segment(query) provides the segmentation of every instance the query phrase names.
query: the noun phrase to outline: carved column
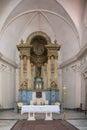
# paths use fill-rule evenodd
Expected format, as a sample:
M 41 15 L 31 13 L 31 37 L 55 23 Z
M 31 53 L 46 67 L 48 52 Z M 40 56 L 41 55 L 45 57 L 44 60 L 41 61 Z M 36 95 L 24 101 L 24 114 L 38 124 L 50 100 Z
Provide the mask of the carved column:
M 44 68 L 44 64 L 42 64 L 42 69 L 41 76 L 43 79 L 43 88 L 45 89 L 46 84 L 45 83 L 45 75 Z
M 47 78 L 48 82 L 47 80 L 48 85 L 47 88 L 50 89 L 50 84 L 51 74 L 51 70 L 50 61 L 50 57 L 48 57 L 48 61 L 47 68 Z
M 33 67 L 33 74 L 35 78 L 35 64 Z
M 58 56 L 55 56 L 54 65 L 54 80 L 57 85 L 58 83 Z
M 41 76 L 43 79 L 44 75 L 44 65 L 42 65 Z
M 34 84 L 35 72 L 35 65 L 33 65 L 33 80 L 32 87 L 34 90 Z
M 47 76 L 48 78 L 47 73 L 47 63 L 45 63 L 44 66 L 44 89 L 47 89 L 48 84 L 47 81 Z
M 23 69 L 24 61 L 23 56 L 20 56 L 20 89 L 24 88 L 23 87 L 24 77 L 23 73 Z
M 31 87 L 31 67 L 30 60 L 30 56 L 28 56 L 27 59 L 27 77 L 28 85 L 28 89 L 32 88 Z

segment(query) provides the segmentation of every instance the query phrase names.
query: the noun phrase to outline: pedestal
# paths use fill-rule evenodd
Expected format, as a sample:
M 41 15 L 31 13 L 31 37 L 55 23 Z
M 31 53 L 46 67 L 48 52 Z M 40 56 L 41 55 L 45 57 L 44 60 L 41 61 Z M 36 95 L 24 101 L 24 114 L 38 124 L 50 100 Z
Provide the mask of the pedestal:
M 52 112 L 48 113 L 46 111 L 46 116 L 45 120 L 53 120 L 52 117 Z
M 35 120 L 35 113 L 34 112 L 32 113 L 28 113 L 28 120 Z

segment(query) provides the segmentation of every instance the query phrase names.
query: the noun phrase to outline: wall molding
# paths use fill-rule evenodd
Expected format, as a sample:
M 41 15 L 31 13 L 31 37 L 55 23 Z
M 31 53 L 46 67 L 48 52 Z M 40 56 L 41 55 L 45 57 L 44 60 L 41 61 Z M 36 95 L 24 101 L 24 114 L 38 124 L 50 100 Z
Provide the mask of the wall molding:
M 63 63 L 59 65 L 60 70 L 61 69 L 69 65 L 83 57 L 83 55 L 87 53 L 87 43 L 86 43 L 75 56 L 71 58 L 70 59 L 63 62 L 61 62 Z
M 15 68 L 18 68 L 18 64 L 15 62 L 6 57 L 0 52 L 0 60 L 6 63 Z

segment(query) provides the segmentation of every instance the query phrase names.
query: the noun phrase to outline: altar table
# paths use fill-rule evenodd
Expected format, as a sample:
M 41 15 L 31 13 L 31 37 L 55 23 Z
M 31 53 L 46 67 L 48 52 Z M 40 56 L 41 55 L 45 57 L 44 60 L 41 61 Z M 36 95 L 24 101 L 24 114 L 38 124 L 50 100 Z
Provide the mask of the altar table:
M 52 120 L 52 112 L 55 113 L 60 113 L 60 107 L 56 105 L 23 105 L 21 110 L 21 114 L 28 113 L 28 120 L 35 120 L 35 113 L 46 113 L 46 117 L 45 120 Z

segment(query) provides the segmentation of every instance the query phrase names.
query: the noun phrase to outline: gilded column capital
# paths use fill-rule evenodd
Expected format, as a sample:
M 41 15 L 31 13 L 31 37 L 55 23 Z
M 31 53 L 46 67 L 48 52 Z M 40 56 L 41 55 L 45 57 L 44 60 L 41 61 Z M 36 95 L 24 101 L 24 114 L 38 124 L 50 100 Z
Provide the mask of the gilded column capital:
M 52 59 L 50 58 L 52 57 L 48 56 L 48 60 Z
M 58 56 L 53 57 L 57 60 L 58 60 Z
M 20 55 L 20 59 L 23 59 L 25 57 L 22 55 Z
M 26 56 L 27 61 L 29 58 L 30 60 L 30 55 L 28 56 Z

